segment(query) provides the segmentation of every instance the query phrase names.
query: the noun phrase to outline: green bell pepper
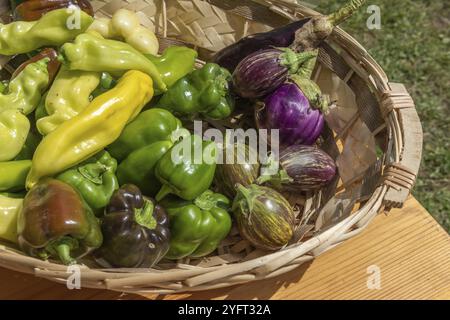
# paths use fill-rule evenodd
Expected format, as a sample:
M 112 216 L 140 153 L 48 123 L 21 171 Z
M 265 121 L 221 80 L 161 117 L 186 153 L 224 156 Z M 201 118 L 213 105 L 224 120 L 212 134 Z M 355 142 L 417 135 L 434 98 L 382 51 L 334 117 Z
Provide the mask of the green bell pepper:
M 64 172 L 59 175 L 55 178 L 70 185 L 78 191 L 89 206 L 95 213 L 99 213 L 101 209 L 107 205 L 112 195 L 119 187 L 115 172 L 117 168 L 117 161 L 109 155 L 107 151 L 102 151 L 79 165 Z
M 228 211 L 230 208 L 230 202 L 228 198 L 221 194 L 207 190 L 193 201 L 188 201 L 182 200 L 173 196 L 168 197 L 161 202 L 161 206 L 165 208 L 169 216 L 171 236 L 170 249 L 164 258 L 173 259 L 180 259 L 186 257 L 198 258 L 209 254 L 215 250 L 219 244 L 228 234 L 231 228 L 231 219 Z
M 234 100 L 230 92 L 229 84 L 231 77 L 229 71 L 213 63 L 208 63 L 201 68 L 190 73 L 177 81 L 161 98 L 156 105 L 158 107 L 170 110 L 177 114 L 184 116 L 194 115 L 198 113 L 214 119 L 222 119 L 228 117 L 232 112 L 234 108 Z
M 21 53 L 26 53 L 45 46 L 59 46 L 73 39 L 79 34 L 84 32 L 89 26 L 93 22 L 93 18 L 81 10 L 76 11 L 64 8 L 51 11 L 46 14 L 36 21 L 18 21 L 7 24 L 0 24 L 0 54 L 5 55 L 13 55 Z
M 178 137 L 175 133 L 182 127 L 181 121 L 168 111 L 163 109 L 156 108 L 152 108 L 141 113 L 131 122 L 126 126 L 117 140 L 108 147 L 108 150 L 112 156 L 120 162 L 122 161 L 135 150 L 142 148 L 158 141 L 170 141 L 174 142 Z
M 194 70 L 195 61 L 198 55 L 196 51 L 187 47 L 179 46 L 172 46 L 165 49 L 161 56 L 156 56 L 149 54 L 144 55 L 156 66 L 159 71 L 164 82 L 167 86 L 169 88 L 178 80 Z
M 31 167 L 31 160 L 17 160 L 19 161 L 14 161 L 0 162 L 0 192 L 13 192 L 25 189 L 25 183 L 26 177 Z
M 155 175 L 163 185 L 155 198 L 158 202 L 167 195 L 172 193 L 186 200 L 193 200 L 209 188 L 213 180 L 216 166 L 217 145 L 212 141 L 202 141 L 201 137 L 197 135 L 191 135 L 174 144 L 170 150 L 164 154 L 158 163 L 155 169 Z
M 170 148 L 174 144 L 170 141 L 164 140 L 166 141 L 158 141 L 146 146 L 145 146 L 130 153 L 126 159 L 119 164 L 117 171 L 117 177 L 120 185 L 129 184 L 133 184 L 139 187 L 143 194 L 147 196 L 153 196 L 158 192 L 161 187 L 161 184 L 155 175 L 155 168 L 158 161 Z
M 152 78 L 155 88 L 164 93 L 167 89 L 158 70 L 154 64 L 142 54 L 128 44 L 117 40 L 104 39 L 101 35 L 95 32 L 91 32 L 82 34 L 76 37 L 74 43 L 67 43 L 62 46 L 60 52 L 62 61 L 67 65 L 70 70 L 79 70 L 101 72 L 107 72 L 117 76 L 122 76 L 127 70 L 136 70 L 141 71 L 147 74 Z

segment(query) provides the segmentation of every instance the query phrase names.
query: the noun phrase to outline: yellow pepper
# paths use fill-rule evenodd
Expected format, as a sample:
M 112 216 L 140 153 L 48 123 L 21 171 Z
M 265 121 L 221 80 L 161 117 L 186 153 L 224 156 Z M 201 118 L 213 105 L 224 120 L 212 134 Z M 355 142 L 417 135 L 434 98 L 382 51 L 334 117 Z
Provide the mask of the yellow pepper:
M 114 88 L 97 97 L 78 115 L 63 123 L 44 138 L 36 150 L 32 160 L 32 167 L 27 177 L 26 186 L 29 189 L 43 177 L 52 176 L 82 162 L 100 151 L 117 139 L 125 126 L 137 116 L 147 102 L 152 98 L 154 93 L 152 80 L 147 74 L 134 70 L 125 73 Z

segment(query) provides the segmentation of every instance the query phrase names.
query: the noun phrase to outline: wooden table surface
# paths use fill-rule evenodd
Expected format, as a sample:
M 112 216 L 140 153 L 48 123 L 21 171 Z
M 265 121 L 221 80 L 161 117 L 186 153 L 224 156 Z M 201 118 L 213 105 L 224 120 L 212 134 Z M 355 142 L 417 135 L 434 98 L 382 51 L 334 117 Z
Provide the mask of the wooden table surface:
M 202 292 L 171 295 L 150 295 L 146 297 L 103 290 L 82 289 L 69 290 L 64 286 L 41 279 L 0 268 L 0 299 L 181 299 L 450 299 L 450 237 L 412 196 L 405 204 L 404 209 L 379 214 L 368 228 L 360 235 L 325 253 L 312 262 L 277 278 L 216 290 Z M 367 282 L 373 280 L 373 270 L 379 270 L 380 289 L 368 289 Z

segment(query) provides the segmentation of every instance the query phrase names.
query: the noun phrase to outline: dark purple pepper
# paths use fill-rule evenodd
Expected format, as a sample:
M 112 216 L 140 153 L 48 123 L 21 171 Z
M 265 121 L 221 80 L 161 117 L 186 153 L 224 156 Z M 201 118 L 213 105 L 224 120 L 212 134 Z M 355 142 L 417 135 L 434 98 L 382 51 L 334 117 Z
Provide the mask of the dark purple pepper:
M 170 234 L 168 217 L 164 209 L 160 206 L 151 198 L 144 197 L 137 186 L 130 184 L 126 184 L 116 191 L 113 195 L 102 219 L 101 226 L 104 239 L 102 246 L 95 253 L 96 262 L 105 267 L 124 267 L 129 268 L 150 267 L 157 263 L 167 252 L 169 248 Z

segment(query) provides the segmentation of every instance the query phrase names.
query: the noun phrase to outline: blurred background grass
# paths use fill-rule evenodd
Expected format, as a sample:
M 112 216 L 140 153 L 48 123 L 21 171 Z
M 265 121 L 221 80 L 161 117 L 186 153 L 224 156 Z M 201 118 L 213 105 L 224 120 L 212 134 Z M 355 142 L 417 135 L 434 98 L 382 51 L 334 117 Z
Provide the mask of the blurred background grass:
M 449 103 L 450 91 L 450 1 L 424 0 L 369 0 L 362 10 L 341 26 L 357 39 L 370 53 L 384 69 L 391 81 L 404 83 L 414 99 L 424 129 L 424 150 L 421 170 L 413 194 L 446 230 L 450 232 L 450 107 Z M 366 12 L 367 5 L 379 5 L 381 15 L 381 30 L 369 30 L 365 24 L 371 13 Z M 306 0 L 307 3 L 318 5 L 317 10 L 323 13 L 330 13 L 348 0 Z

